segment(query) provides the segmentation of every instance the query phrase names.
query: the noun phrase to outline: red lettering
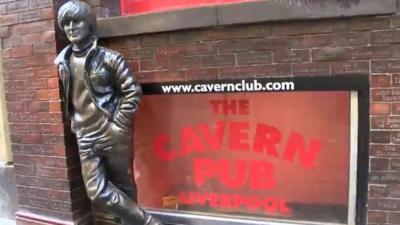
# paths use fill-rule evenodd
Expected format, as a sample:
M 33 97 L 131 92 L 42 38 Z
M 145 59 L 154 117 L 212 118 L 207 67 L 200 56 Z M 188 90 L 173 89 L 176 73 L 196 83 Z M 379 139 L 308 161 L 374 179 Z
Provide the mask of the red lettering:
M 204 185 L 208 179 L 216 176 L 217 172 L 217 165 L 213 160 L 207 159 L 194 159 L 193 167 L 194 175 L 194 181 L 196 186 L 200 187 Z
M 219 109 L 219 105 L 220 105 L 222 101 L 220 100 L 210 100 L 210 104 L 214 115 L 216 115 L 220 114 Z
M 222 110 L 224 115 L 228 115 L 230 113 L 234 115 L 237 114 L 237 101 L 235 100 L 227 101 L 229 100 L 223 100 L 222 103 Z
M 250 186 L 251 188 L 256 190 L 269 189 L 275 187 L 276 183 L 276 181 L 274 177 L 274 166 L 270 163 L 266 161 L 252 161 L 250 164 Z
M 242 115 L 249 115 L 249 100 L 239 100 L 239 108 L 238 106 L 239 110 L 239 114 Z
M 247 122 L 232 122 L 230 123 L 229 132 L 229 146 L 231 150 L 237 150 L 248 151 L 249 149 L 249 144 L 245 142 L 245 141 L 249 139 L 248 134 L 249 127 L 249 123 Z
M 162 134 L 157 137 L 156 138 L 154 141 L 153 149 L 155 156 L 161 160 L 166 161 L 170 161 L 176 159 L 177 155 L 176 151 L 172 150 L 167 150 L 166 147 L 170 140 L 169 141 L 169 136 L 165 134 Z
M 242 187 L 245 183 L 246 173 L 246 161 L 242 160 L 237 160 L 233 162 L 233 169 L 231 170 L 230 166 L 230 162 L 227 160 L 221 160 L 219 161 L 220 171 L 220 182 L 225 186 L 229 188 L 234 188 L 234 189 Z M 235 172 L 230 172 L 233 171 Z
M 218 200 L 218 195 L 215 193 L 210 193 L 209 196 L 209 205 L 214 208 L 218 208 L 219 207 Z
M 294 132 L 292 132 L 290 136 L 284 153 L 283 158 L 289 161 L 293 161 L 296 152 L 299 152 L 300 156 L 300 160 L 302 164 L 305 168 L 311 168 L 315 166 L 315 163 L 321 148 L 321 143 L 320 141 L 316 139 L 312 139 L 310 143 L 309 147 L 306 151 L 306 147 L 305 145 L 303 136 L 301 134 Z
M 222 208 L 229 209 L 232 207 L 231 200 L 231 196 L 226 194 L 221 194 L 220 197 L 220 204 Z
M 278 203 L 279 201 L 279 211 L 282 213 L 287 214 L 291 213 L 291 209 L 287 207 L 286 202 L 283 198 L 279 198 Z
M 253 144 L 253 150 L 257 152 L 262 152 L 264 149 L 267 153 L 267 154 L 272 156 L 279 157 L 278 152 L 276 146 L 280 143 L 281 139 L 281 134 L 279 130 L 277 128 L 270 126 L 262 124 L 257 124 L 255 138 L 255 140 Z
M 248 196 L 246 199 L 246 206 L 248 210 L 257 211 L 261 206 L 261 202 L 258 196 Z
M 190 192 L 187 194 L 183 192 L 179 196 L 179 201 L 181 205 L 199 205 L 207 207 L 215 208 L 234 209 L 241 209 L 241 212 L 244 207 L 249 211 L 258 211 L 263 207 L 266 214 L 274 214 L 278 212 L 284 214 L 288 214 L 292 212 L 286 205 L 284 198 L 270 196 L 266 197 L 261 197 L 257 195 L 241 196 L 243 195 L 233 195 L 218 193 L 212 193 Z
M 206 205 L 208 198 L 208 194 L 206 193 L 200 193 L 196 192 L 195 194 L 195 198 L 197 203 L 204 206 L 205 205 Z
M 225 187 L 235 189 L 243 187 L 246 183 L 247 180 L 251 189 L 258 190 L 269 189 L 275 187 L 276 183 L 274 176 L 274 166 L 267 161 L 252 161 L 248 163 L 244 160 L 237 160 L 233 161 L 227 160 L 222 160 L 216 161 L 209 159 L 200 158 L 194 159 L 193 168 L 195 185 L 199 187 L 203 186 L 209 179 L 218 177 L 219 183 Z M 247 171 L 249 171 L 249 176 L 247 176 Z
M 263 204 L 264 208 L 267 213 L 276 213 L 278 206 L 277 208 L 278 203 L 276 199 L 272 197 L 268 197 L 263 200 Z
M 232 114 L 235 115 L 239 114 L 240 115 L 248 115 L 249 113 L 249 100 L 243 99 L 239 100 L 210 100 L 209 102 L 211 106 L 212 111 L 214 115 L 218 115 L 222 113 L 224 115 Z M 219 109 L 223 108 L 222 109 L 222 110 Z
M 245 198 L 243 196 L 239 195 L 233 195 L 233 203 L 232 205 L 234 209 L 238 209 L 238 208 L 246 203 Z
M 179 203 L 183 205 L 194 205 L 195 203 L 195 201 L 194 194 L 191 192 L 188 197 L 187 194 L 185 192 L 181 192 L 179 195 Z
M 208 124 L 202 124 L 198 125 L 198 127 L 202 135 L 205 139 L 207 143 L 212 150 L 219 150 L 222 148 L 223 138 L 224 136 L 225 122 L 222 121 L 216 122 L 215 127 L 215 131 L 213 135 Z
M 205 147 L 195 132 L 195 130 L 191 127 L 183 127 L 181 131 L 181 155 L 185 155 L 191 152 L 200 151 L 205 151 L 206 149 Z

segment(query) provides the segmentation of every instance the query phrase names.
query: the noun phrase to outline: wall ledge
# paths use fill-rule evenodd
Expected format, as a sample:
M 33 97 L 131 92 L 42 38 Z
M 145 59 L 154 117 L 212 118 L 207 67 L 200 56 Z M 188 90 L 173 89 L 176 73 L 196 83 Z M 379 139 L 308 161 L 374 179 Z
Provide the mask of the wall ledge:
M 360 16 L 396 14 L 397 10 L 397 0 L 364 0 L 359 4 L 350 8 L 341 8 L 335 5 L 307 7 L 307 6 L 296 7 L 270 0 L 264 0 L 262 1 L 248 2 L 236 4 L 231 4 L 202 7 L 179 10 L 145 14 L 107 18 L 102 18 L 98 20 L 98 36 L 102 38 L 153 33 L 214 26 L 253 23 L 271 21 L 317 19 Z

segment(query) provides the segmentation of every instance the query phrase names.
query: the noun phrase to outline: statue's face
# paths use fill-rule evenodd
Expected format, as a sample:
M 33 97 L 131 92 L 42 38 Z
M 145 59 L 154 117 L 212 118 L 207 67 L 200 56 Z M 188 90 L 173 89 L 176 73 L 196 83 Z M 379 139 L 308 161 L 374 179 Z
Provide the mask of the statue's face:
M 68 39 L 71 43 L 79 45 L 80 44 L 85 44 L 86 41 L 89 40 L 90 33 L 90 29 L 89 25 L 86 21 L 73 19 L 73 20 L 68 21 L 70 22 L 64 25 L 64 30 L 66 34 Z

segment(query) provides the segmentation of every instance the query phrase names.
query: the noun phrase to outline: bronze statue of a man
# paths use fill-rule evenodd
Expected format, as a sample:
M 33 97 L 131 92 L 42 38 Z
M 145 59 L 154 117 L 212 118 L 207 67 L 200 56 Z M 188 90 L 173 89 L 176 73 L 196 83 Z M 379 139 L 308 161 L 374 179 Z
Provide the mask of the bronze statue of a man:
M 87 194 L 92 202 L 102 206 L 122 220 L 124 224 L 135 225 L 161 225 L 162 223 L 137 206 L 136 185 L 132 179 L 132 163 L 133 159 L 131 137 L 131 122 L 133 114 L 137 111 L 140 100 L 141 90 L 133 75 L 129 70 L 122 56 L 117 52 L 98 46 L 95 34 L 96 26 L 96 18 L 90 6 L 83 2 L 75 0 L 67 2 L 59 9 L 58 18 L 59 27 L 64 31 L 71 44 L 64 49 L 56 58 L 63 96 L 65 114 L 71 121 L 71 128 L 77 139 L 82 167 L 82 174 Z

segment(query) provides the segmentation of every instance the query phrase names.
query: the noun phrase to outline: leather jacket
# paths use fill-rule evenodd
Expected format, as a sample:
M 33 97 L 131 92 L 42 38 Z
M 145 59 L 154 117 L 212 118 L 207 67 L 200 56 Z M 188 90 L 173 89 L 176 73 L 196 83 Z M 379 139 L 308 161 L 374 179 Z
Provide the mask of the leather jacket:
M 130 129 L 131 122 L 133 114 L 138 110 L 138 106 L 140 102 L 141 89 L 135 78 L 128 68 L 124 59 L 119 53 L 109 49 L 97 46 L 97 40 L 94 40 L 85 62 L 85 68 L 84 79 L 87 90 L 88 89 L 93 101 L 96 105 L 107 117 L 110 122 L 113 122 L 126 131 Z M 72 44 L 63 49 L 54 62 L 58 67 L 59 76 L 61 83 L 62 94 L 62 99 L 64 103 L 64 111 L 67 117 L 71 118 L 73 111 L 71 100 L 71 82 L 72 76 L 70 71 L 69 60 L 72 53 Z

